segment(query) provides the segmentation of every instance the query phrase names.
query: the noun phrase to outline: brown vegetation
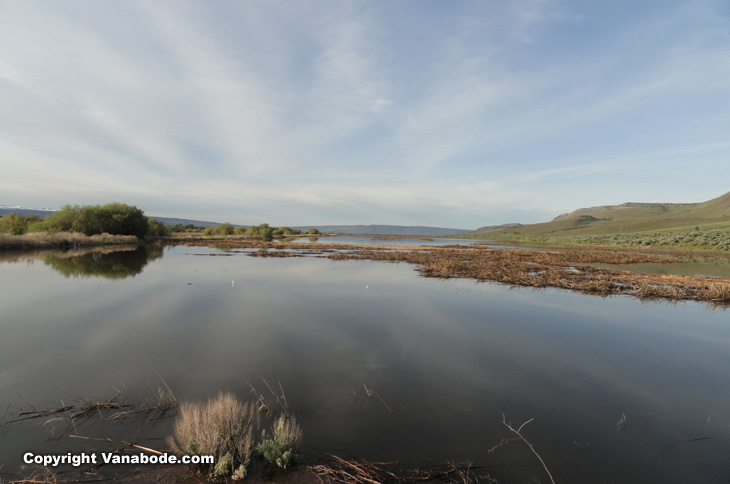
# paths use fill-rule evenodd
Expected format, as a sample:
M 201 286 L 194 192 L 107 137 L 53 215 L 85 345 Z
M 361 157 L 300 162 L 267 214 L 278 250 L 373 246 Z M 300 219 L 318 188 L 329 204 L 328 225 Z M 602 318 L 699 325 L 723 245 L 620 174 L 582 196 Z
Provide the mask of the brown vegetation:
M 0 233 L 0 249 L 31 249 L 57 247 L 75 247 L 96 245 L 117 244 L 138 244 L 138 238 L 133 235 L 111 235 L 106 233 L 97 235 L 88 236 L 75 232 L 59 232 L 53 233 L 40 232 L 21 235 L 12 235 L 4 233 Z
M 451 462 L 429 467 L 408 467 L 395 462 L 369 462 L 360 460 L 346 459 L 329 453 L 326 459 L 316 465 L 310 466 L 309 470 L 317 475 L 323 483 L 328 482 L 351 484 L 373 484 L 423 482 L 446 482 L 454 484 L 474 484 L 482 482 L 492 484 L 498 484 L 498 481 L 485 472 L 481 466 L 475 466 L 470 462 L 461 463 Z
M 275 242 L 234 240 L 215 241 L 177 241 L 181 245 L 210 246 L 225 249 L 246 249 L 246 255 L 261 257 L 301 257 L 305 256 L 324 257 L 334 260 L 347 260 L 351 259 L 414 263 L 424 277 L 449 278 L 465 278 L 535 288 L 554 287 L 598 295 L 627 295 L 643 299 L 693 300 L 722 305 L 730 304 L 730 279 L 641 273 L 594 268 L 591 264 L 681 263 L 680 259 L 666 255 L 658 255 L 639 250 L 586 250 L 542 251 L 518 249 L 510 250 L 496 250 L 472 246 L 448 246 L 436 247 L 414 246 L 377 246 L 363 245 L 283 243 Z
M 210 477 L 215 478 L 231 475 L 236 479 L 244 478 L 254 450 L 254 433 L 258 428 L 259 423 L 255 409 L 250 402 L 242 402 L 230 393 L 220 392 L 217 397 L 206 402 L 186 402 L 181 405 L 173 429 L 173 436 L 167 440 L 173 450 L 179 454 L 215 455 L 215 464 L 211 464 L 204 470 Z

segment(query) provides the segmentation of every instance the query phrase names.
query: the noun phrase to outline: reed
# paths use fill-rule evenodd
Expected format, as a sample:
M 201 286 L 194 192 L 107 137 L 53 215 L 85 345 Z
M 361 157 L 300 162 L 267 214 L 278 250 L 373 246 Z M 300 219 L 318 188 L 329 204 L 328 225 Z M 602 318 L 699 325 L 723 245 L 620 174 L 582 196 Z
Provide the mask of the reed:
M 295 244 L 237 240 L 209 241 L 181 241 L 177 244 L 208 246 L 230 249 L 239 248 L 258 248 L 267 250 L 246 255 L 264 257 L 303 257 L 307 256 L 326 257 L 332 260 L 369 260 L 396 263 L 404 262 L 416 265 L 419 272 L 423 277 L 472 279 L 483 282 L 495 282 L 516 286 L 541 288 L 552 287 L 603 296 L 626 295 L 642 299 L 689 300 L 704 301 L 714 305 L 730 305 L 730 279 L 710 279 L 702 277 L 649 274 L 597 268 L 590 264 L 629 264 L 646 263 L 669 264 L 681 263 L 680 259 L 668 254 L 653 254 L 640 250 L 586 250 L 540 251 L 520 249 L 506 250 L 494 250 L 478 246 L 412 247 L 329 244 Z
M 80 233 L 72 232 L 58 232 L 52 233 L 40 232 L 38 233 L 30 233 L 22 235 L 12 235 L 4 233 L 0 233 L 0 248 L 5 249 L 28 249 L 58 247 L 78 247 L 98 245 L 125 244 L 138 244 L 138 237 L 131 235 L 111 235 L 107 233 L 89 236 Z

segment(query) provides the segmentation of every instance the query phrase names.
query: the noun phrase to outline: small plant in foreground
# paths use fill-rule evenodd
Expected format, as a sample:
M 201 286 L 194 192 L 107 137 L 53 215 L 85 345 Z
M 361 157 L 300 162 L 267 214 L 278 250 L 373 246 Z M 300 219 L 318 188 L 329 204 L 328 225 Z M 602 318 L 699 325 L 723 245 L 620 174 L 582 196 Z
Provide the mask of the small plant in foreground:
M 299 460 L 299 456 L 296 452 L 301 442 L 302 432 L 294 417 L 283 414 L 273 422 L 273 434 L 270 435 L 266 430 L 263 430 L 261 440 L 257 447 L 257 451 L 261 454 L 268 463 L 280 467 L 285 468 L 289 465 L 296 464 Z
M 216 465 L 206 466 L 200 470 L 207 471 L 211 478 L 230 476 L 234 479 L 241 479 L 245 477 L 254 447 L 254 432 L 258 427 L 258 415 L 250 402 L 243 403 L 230 393 L 221 393 L 204 403 L 183 403 L 180 407 L 177 419 L 173 428 L 173 435 L 167 441 L 178 454 L 214 455 Z

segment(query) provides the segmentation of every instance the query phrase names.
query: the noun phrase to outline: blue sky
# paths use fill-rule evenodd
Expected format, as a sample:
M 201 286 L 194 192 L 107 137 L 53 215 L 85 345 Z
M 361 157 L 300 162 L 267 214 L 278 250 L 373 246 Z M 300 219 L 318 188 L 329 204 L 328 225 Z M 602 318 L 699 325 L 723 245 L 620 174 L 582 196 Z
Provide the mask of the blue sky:
M 699 202 L 730 192 L 730 3 L 724 0 L 664 1 L 314 1 L 52 1 L 2 0 L 0 8 L 0 204 L 46 207 L 118 201 L 136 205 L 150 215 L 278 225 L 381 223 L 469 228 L 511 222 L 540 222 L 576 208 L 633 201 Z

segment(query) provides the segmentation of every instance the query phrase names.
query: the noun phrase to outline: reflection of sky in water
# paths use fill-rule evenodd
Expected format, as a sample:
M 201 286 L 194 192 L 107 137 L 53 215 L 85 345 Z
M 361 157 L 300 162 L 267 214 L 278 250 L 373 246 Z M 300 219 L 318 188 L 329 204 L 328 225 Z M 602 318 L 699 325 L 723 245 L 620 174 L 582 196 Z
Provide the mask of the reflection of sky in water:
M 727 373 L 730 361 L 730 327 L 726 311 L 711 311 L 698 304 L 642 303 L 625 297 L 597 298 L 553 290 L 539 291 L 466 281 L 423 279 L 410 265 L 353 261 L 336 262 L 311 258 L 271 259 L 190 255 L 221 253 L 210 248 L 171 248 L 134 278 L 113 281 L 96 277 L 67 279 L 42 264 L 0 264 L 0 308 L 0 404 L 54 406 L 70 395 L 107 397 L 122 383 L 135 390 L 157 385 L 156 369 L 181 399 L 201 399 L 227 388 L 247 398 L 245 378 L 263 389 L 261 378 L 282 383 L 293 411 L 300 413 L 308 452 L 346 450 L 357 456 L 421 463 L 453 459 L 506 465 L 511 473 L 523 468 L 539 476 L 533 457 L 516 443 L 489 456 L 485 450 L 508 436 L 501 425 L 501 411 L 514 423 L 535 418 L 524 430 L 560 482 L 706 482 L 714 475 L 730 477 L 727 455 L 730 450 L 730 389 Z M 35 448 L 29 437 L 14 431 L 0 440 L 0 460 L 21 459 L 16 446 Z M 624 439 L 614 425 L 625 411 L 628 423 Z M 363 384 L 377 392 L 393 412 L 375 397 L 367 400 Z M 576 451 L 574 441 L 591 443 L 587 449 Z M 708 440 L 685 442 L 706 435 Z

